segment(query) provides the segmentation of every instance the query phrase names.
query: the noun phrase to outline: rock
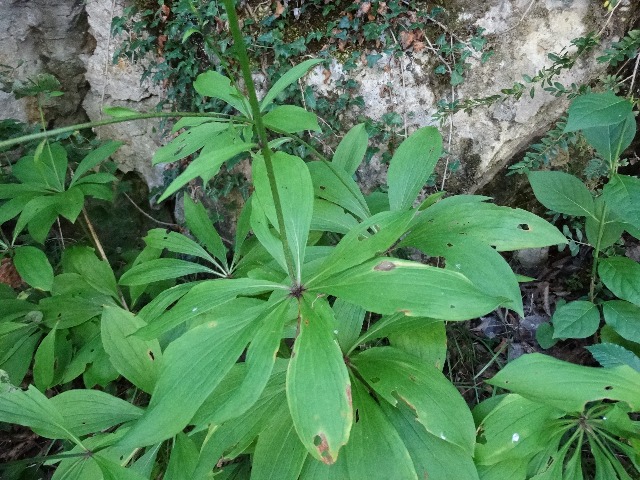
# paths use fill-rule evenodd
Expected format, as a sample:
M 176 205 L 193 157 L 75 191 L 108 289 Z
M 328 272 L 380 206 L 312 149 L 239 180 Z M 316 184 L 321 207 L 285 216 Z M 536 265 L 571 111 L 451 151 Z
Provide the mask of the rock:
M 549 256 L 549 247 L 544 247 L 542 248 L 536 248 L 519 250 L 514 253 L 514 256 L 521 266 L 528 272 L 534 273 L 546 264 Z

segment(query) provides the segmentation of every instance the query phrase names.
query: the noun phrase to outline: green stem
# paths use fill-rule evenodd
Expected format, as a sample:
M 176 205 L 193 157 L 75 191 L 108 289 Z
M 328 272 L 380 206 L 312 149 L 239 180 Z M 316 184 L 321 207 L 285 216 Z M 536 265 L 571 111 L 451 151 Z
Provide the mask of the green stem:
M 221 117 L 232 120 L 241 120 L 248 121 L 243 117 L 232 117 L 227 115 L 216 113 L 173 112 L 154 112 L 120 117 L 73 125 L 23 136 L 3 141 L 0 141 L 0 150 L 19 144 L 63 134 L 79 130 L 132 121 L 144 119 L 180 117 L 199 117 L 216 118 Z
M 250 67 L 250 62 L 235 9 L 233 0 L 223 0 L 227 13 L 230 27 L 247 92 L 252 113 L 254 125 L 265 163 L 266 171 L 271 190 L 275 210 L 287 268 L 290 278 L 298 283 L 302 280 L 298 276 L 294 267 L 293 255 L 289 245 L 286 233 L 282 206 L 276 182 L 272 159 L 273 153 L 268 145 L 268 139 L 255 89 Z
M 602 213 L 599 224 L 598 235 L 596 243 L 593 254 L 593 261 L 591 273 L 591 279 L 589 293 L 589 299 L 593 304 L 595 296 L 594 293 L 597 274 L 597 268 L 598 264 L 599 256 L 607 213 L 607 207 L 608 206 L 604 205 Z

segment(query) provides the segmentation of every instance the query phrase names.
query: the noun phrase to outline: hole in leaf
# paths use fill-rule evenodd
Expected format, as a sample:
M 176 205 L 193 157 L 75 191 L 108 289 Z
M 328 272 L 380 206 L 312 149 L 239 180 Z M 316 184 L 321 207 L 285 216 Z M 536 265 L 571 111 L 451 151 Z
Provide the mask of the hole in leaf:
M 354 417 L 355 421 L 355 423 L 358 423 L 360 421 L 359 410 L 357 409 L 355 409 Z
M 370 380 L 371 383 L 378 383 L 380 380 L 380 378 L 378 377 L 372 377 Z
M 613 387 L 611 386 L 606 386 L 605 389 L 607 391 L 609 391 L 613 389 Z
M 531 230 L 528 224 L 519 224 L 517 227 L 518 229 L 526 231 L 530 231 Z
M 326 437 L 323 432 L 314 437 L 314 444 L 316 447 L 322 458 L 323 463 L 331 465 L 334 461 L 329 452 L 329 446 Z
M 152 351 L 150 349 L 148 352 L 148 355 L 153 362 L 155 359 L 155 357 Z
M 321 185 L 320 184 L 319 189 L 324 191 L 325 189 L 326 191 L 326 186 Z
M 448 246 L 446 247 L 453 247 L 453 245 L 454 244 L 450 243 L 445 244 Z

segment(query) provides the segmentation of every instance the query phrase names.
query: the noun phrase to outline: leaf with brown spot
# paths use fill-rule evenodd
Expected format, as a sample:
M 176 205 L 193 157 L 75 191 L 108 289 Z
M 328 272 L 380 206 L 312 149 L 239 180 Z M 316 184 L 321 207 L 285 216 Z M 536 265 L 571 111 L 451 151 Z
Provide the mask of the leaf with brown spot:
M 301 441 L 312 456 L 318 460 L 329 464 L 336 461 L 340 448 L 347 443 L 352 422 L 353 415 L 350 401 L 348 396 L 349 378 L 342 354 L 336 340 L 334 332 L 336 327 L 333 313 L 326 299 L 305 294 L 300 305 L 301 318 L 306 321 L 300 321 L 300 333 L 296 339 L 294 346 L 295 356 L 291 359 L 287 373 L 287 397 L 292 419 Z
M 396 266 L 394 262 L 388 261 L 382 261 L 374 267 L 374 270 L 379 271 L 389 271 L 393 270 Z

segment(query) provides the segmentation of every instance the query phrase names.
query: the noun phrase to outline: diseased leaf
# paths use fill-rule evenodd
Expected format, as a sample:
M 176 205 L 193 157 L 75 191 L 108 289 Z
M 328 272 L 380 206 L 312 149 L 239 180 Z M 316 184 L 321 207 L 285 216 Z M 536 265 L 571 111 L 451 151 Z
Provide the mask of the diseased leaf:
M 579 216 L 583 216 L 595 218 L 595 207 L 593 197 L 591 193 L 585 185 L 576 177 L 567 173 L 558 171 L 533 171 L 528 174 L 528 178 L 537 199 L 541 203 L 547 208 L 554 211 L 568 215 Z
M 366 131 L 365 124 L 358 124 L 350 129 L 345 135 L 339 144 L 332 159 L 332 163 L 341 168 L 349 174 L 353 175 L 362 161 L 367 149 L 369 137 Z
M 133 335 L 138 329 L 146 325 L 143 320 L 129 312 L 118 307 L 104 307 L 101 322 L 101 333 L 103 347 L 116 370 L 128 380 L 142 390 L 149 393 L 154 389 L 159 372 L 159 366 L 162 355 L 158 340 L 143 340 Z
M 438 160 L 442 153 L 442 138 L 436 127 L 423 127 L 412 134 L 401 143 L 391 159 L 387 176 L 387 181 L 389 189 L 389 202 L 392 210 L 405 210 L 411 207 L 417 196 L 432 173 Z
M 352 361 L 357 371 L 377 393 L 393 406 L 397 405 L 400 401 L 406 403 L 415 413 L 419 422 L 432 434 L 441 439 L 458 446 L 471 457 L 475 443 L 475 429 L 472 415 L 463 398 L 447 378 L 434 366 L 426 364 L 415 357 L 393 347 L 378 347 L 365 350 L 352 357 Z
M 394 478 L 410 480 L 418 480 L 411 456 L 399 435 L 382 411 L 380 407 L 361 383 L 355 379 L 352 381 L 354 408 L 356 417 L 352 429 L 348 445 L 345 449 L 346 461 L 349 477 L 353 479 L 389 479 Z
M 335 336 L 335 319 L 332 311 L 326 300 L 305 294 L 300 305 L 300 331 L 295 341 L 292 356 L 287 373 L 287 397 L 292 419 L 301 442 L 313 457 L 328 464 L 334 463 L 338 457 L 338 452 L 347 442 L 353 418 L 351 399 L 351 385 L 345 364 Z
M 530 400 L 559 409 L 565 412 L 582 412 L 587 402 L 607 399 L 627 402 L 634 409 L 640 408 L 640 374 L 627 366 L 604 369 L 571 364 L 542 354 L 535 353 L 522 356 L 511 362 L 487 383 L 510 390 Z
M 269 129 L 277 132 L 292 133 L 302 132 L 307 130 L 320 132 L 322 128 L 318 125 L 317 116 L 313 113 L 308 111 L 301 107 L 293 105 L 282 105 L 274 108 L 263 116 L 264 125 Z
M 52 287 L 54 275 L 53 269 L 47 258 L 46 254 L 41 250 L 35 247 L 29 246 L 22 246 L 15 249 L 15 254 L 13 260 L 14 265 L 21 278 L 32 287 L 45 291 L 50 291 Z
M 625 257 L 610 257 L 599 261 L 598 272 L 604 284 L 618 297 L 634 304 L 640 307 L 640 264 L 629 258 Z
M 360 306 L 369 311 L 385 315 L 400 312 L 410 316 L 430 317 L 445 320 L 466 320 L 486 314 L 505 302 L 505 298 L 489 296 L 481 292 L 465 277 L 458 273 L 409 261 L 381 257 L 345 271 L 309 287 L 309 291 L 333 295 Z
M 575 301 L 566 304 L 558 308 L 553 316 L 553 338 L 585 338 L 593 334 L 597 331 L 600 321 L 600 314 L 598 308 L 592 303 L 588 301 Z
M 616 96 L 613 92 L 609 91 L 601 93 L 591 93 L 579 96 L 573 101 L 568 111 L 568 120 L 564 130 L 566 132 L 570 132 L 597 127 L 605 127 L 618 124 L 624 121 L 632 110 L 632 104 L 625 98 Z

